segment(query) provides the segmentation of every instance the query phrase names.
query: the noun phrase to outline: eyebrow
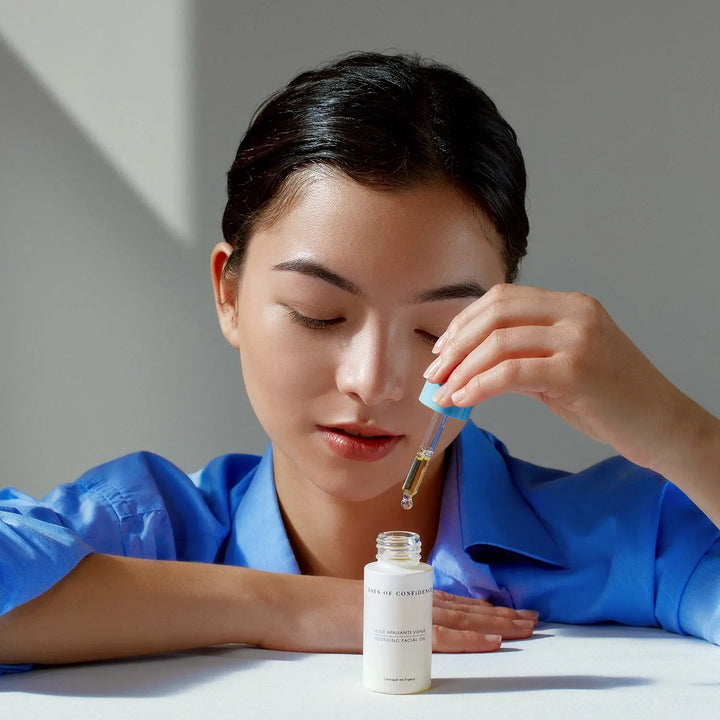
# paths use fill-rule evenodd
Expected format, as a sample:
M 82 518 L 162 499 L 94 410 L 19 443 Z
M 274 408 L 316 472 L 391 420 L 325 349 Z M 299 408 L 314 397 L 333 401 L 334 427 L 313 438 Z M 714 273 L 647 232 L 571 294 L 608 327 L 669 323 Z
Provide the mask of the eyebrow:
M 272 270 L 283 271 L 291 271 L 300 273 L 310 277 L 317 278 L 352 294 L 360 296 L 364 296 L 360 289 L 356 284 L 332 271 L 323 265 L 307 259 L 301 258 L 291 260 L 282 262 L 273 266 Z
M 471 297 L 476 299 L 484 295 L 486 291 L 480 284 L 473 280 L 466 281 L 447 285 L 423 292 L 413 298 L 412 302 L 417 304 L 452 299 L 458 299 Z
M 365 295 L 356 284 L 317 262 L 303 258 L 298 258 L 275 264 L 272 270 L 297 272 L 307 276 L 319 279 L 354 295 L 365 297 Z M 419 304 L 451 299 L 471 298 L 478 298 L 485 294 L 486 290 L 474 280 L 469 280 L 443 286 L 422 292 L 411 299 L 410 304 Z

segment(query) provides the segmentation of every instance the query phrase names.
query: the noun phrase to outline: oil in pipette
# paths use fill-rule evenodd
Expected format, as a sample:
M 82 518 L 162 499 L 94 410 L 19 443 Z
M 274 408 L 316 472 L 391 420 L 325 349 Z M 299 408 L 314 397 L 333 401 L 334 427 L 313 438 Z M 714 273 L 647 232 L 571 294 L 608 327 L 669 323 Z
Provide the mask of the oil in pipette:
M 431 419 L 418 451 L 414 459 L 402 488 L 402 497 L 401 504 L 404 509 L 408 510 L 413 507 L 414 499 L 421 485 L 447 419 L 447 415 L 433 411 Z
M 434 394 L 440 386 L 427 381 L 418 399 L 424 404 L 434 410 L 419 449 L 415 456 L 405 481 L 402 486 L 402 496 L 401 505 L 403 509 L 410 510 L 413 506 L 415 496 L 419 490 L 447 420 L 449 416 L 461 420 L 467 420 L 471 412 L 471 407 L 460 408 L 455 406 L 441 407 L 432 400 Z
M 414 503 L 413 499 L 423 481 L 428 466 L 434 451 L 421 447 L 417 453 L 409 471 L 402 490 L 402 497 L 401 504 L 403 509 L 410 510 Z

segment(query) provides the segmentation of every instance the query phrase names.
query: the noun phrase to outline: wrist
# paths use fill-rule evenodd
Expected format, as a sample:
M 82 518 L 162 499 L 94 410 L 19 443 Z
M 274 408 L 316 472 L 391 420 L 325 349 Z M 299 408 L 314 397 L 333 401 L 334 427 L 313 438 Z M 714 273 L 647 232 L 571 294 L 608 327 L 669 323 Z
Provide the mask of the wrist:
M 675 425 L 663 450 L 648 467 L 664 477 L 684 492 L 716 525 L 720 525 L 720 420 L 688 398 L 683 410 Z
M 311 576 L 265 573 L 255 604 L 259 626 L 262 630 L 258 645 L 270 649 L 311 652 L 360 652 L 362 647 L 362 585 L 360 581 L 318 576 Z

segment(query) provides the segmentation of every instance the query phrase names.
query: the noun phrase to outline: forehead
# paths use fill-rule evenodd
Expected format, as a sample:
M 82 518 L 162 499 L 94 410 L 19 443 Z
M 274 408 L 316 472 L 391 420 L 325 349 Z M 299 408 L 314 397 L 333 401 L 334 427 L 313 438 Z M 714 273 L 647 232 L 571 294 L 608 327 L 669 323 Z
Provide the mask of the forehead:
M 248 250 L 246 271 L 267 269 L 279 263 L 298 258 L 313 259 L 346 276 L 362 287 L 384 286 L 391 274 L 396 285 L 416 286 L 457 281 L 459 275 L 476 279 L 487 287 L 505 279 L 500 249 L 501 242 L 490 220 L 449 184 L 439 182 L 416 185 L 406 189 L 385 190 L 364 186 L 339 173 L 318 172 L 306 174 L 297 181 L 269 219 L 253 233 Z

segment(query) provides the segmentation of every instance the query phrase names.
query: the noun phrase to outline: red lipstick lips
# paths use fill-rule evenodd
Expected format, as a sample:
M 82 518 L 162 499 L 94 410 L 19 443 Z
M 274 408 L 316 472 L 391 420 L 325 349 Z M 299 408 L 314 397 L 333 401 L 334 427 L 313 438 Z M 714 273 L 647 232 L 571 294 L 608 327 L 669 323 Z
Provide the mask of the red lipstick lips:
M 388 456 L 397 445 L 403 436 L 394 434 L 376 426 L 356 424 L 352 423 L 339 426 L 320 426 L 320 431 L 329 448 L 336 454 L 345 459 L 367 462 L 372 462 L 380 460 Z

